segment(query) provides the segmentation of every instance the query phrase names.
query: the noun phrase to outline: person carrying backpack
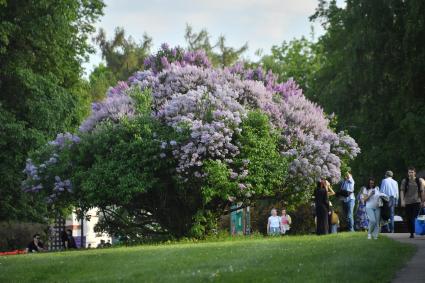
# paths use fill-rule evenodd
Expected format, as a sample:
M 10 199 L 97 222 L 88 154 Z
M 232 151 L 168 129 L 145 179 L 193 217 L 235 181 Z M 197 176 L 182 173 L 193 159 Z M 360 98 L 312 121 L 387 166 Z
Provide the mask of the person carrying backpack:
M 404 207 L 405 209 L 409 233 L 410 233 L 410 238 L 414 238 L 415 226 L 415 220 L 418 214 L 422 204 L 425 199 L 424 180 L 416 177 L 416 169 L 413 167 L 408 167 L 408 178 L 403 179 L 400 186 L 400 193 L 401 207 Z

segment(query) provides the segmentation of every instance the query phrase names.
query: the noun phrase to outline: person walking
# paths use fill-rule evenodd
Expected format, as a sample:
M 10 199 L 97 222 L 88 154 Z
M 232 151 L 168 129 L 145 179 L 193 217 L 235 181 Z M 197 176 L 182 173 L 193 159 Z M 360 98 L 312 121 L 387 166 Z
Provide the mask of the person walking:
M 340 190 L 339 194 L 342 198 L 342 203 L 343 209 L 347 224 L 348 230 L 349 231 L 354 232 L 354 220 L 353 213 L 355 204 L 354 189 L 354 185 L 355 183 L 351 173 L 347 172 L 343 181 L 342 181 Z
M 380 227 L 380 217 L 381 219 L 380 210 L 380 201 L 381 203 L 380 197 L 385 195 L 379 191 L 379 187 L 375 186 L 375 180 L 371 177 L 366 188 L 366 193 L 364 197 L 366 204 L 366 211 L 368 219 L 368 239 L 373 239 L 377 240 L 379 235 Z
M 381 181 L 380 192 L 383 193 L 389 197 L 389 201 L 388 204 L 390 211 L 390 218 L 387 224 L 386 224 L 382 227 L 383 231 L 382 232 L 394 233 L 394 218 L 395 208 L 397 205 L 399 197 L 399 190 L 398 183 L 393 178 L 393 172 L 391 171 L 386 171 L 385 176 L 385 178 Z
M 281 235 L 282 234 L 286 234 L 290 230 L 290 226 L 292 222 L 290 215 L 287 214 L 285 208 L 283 208 L 281 212 L 282 214 L 280 218 Z
M 281 230 L 280 223 L 280 218 L 281 217 L 277 216 L 277 211 L 274 207 L 271 211 L 271 215 L 268 219 L 267 227 L 267 231 L 269 235 L 274 236 L 279 235 Z
M 413 167 L 408 167 L 408 177 L 402 180 L 400 187 L 400 199 L 401 207 L 405 209 L 409 233 L 410 233 L 410 238 L 414 238 L 415 226 L 415 220 L 418 214 L 421 207 L 421 203 L 425 202 L 424 179 L 416 177 L 416 169 Z
M 366 213 L 366 207 L 365 196 L 367 193 L 367 188 L 363 186 L 357 196 L 357 200 L 358 204 L 356 214 L 356 229 L 359 231 L 364 231 L 368 229 L 368 221 Z
M 328 195 L 326 187 L 326 180 L 322 179 L 317 183 L 317 187 L 314 194 L 315 198 L 316 221 L 316 234 L 319 235 L 329 234 L 329 204 Z

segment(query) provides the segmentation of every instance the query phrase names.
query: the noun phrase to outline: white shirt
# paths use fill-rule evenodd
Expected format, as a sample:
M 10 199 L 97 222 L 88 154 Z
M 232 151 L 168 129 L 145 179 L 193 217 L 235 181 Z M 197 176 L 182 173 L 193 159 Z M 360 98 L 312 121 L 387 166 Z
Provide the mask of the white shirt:
M 398 184 L 392 177 L 388 177 L 384 179 L 383 179 L 381 183 L 380 191 L 390 197 L 399 198 L 399 191 Z
M 279 228 L 280 226 L 280 217 L 278 216 L 270 216 L 268 219 L 269 227 L 272 228 Z
M 375 187 L 374 189 L 367 190 L 367 194 L 369 197 L 369 198 L 366 202 L 366 208 L 378 208 L 379 206 L 379 199 L 381 195 L 385 195 L 386 194 L 382 194 L 379 190 L 379 187 Z M 371 194 L 374 192 L 374 195 Z
M 341 190 L 345 190 L 352 193 L 349 194 L 349 196 L 343 198 L 344 202 L 348 202 L 355 199 L 354 194 L 354 183 L 355 185 L 354 179 L 350 176 L 348 180 L 343 180 L 342 184 L 341 185 Z

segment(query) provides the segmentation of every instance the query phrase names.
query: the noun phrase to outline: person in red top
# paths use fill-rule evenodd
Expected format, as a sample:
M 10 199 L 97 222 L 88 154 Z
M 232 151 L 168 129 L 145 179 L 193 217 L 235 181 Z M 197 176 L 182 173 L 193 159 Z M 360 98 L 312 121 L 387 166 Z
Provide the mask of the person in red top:
M 290 226 L 292 222 L 290 215 L 287 214 L 285 208 L 282 209 L 282 214 L 280 218 L 281 222 L 281 226 L 280 224 L 281 230 L 281 234 L 285 234 L 290 230 Z

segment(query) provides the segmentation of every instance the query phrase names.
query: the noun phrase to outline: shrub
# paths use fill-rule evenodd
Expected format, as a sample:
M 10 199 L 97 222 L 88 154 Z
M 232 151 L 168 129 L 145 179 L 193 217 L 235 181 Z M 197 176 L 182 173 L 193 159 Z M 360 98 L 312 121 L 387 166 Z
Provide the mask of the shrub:
M 36 223 L 14 222 L 0 222 L 0 252 L 13 250 L 20 249 L 25 249 L 32 240 L 34 234 L 39 233 L 42 239 L 43 243 L 47 243 L 47 234 L 48 226 L 44 224 Z
M 51 208 L 78 206 L 84 211 L 94 206 L 101 208 L 102 220 L 99 228 L 125 239 L 132 238 L 149 239 L 156 235 L 189 236 L 202 237 L 217 230 L 217 222 L 221 214 L 225 213 L 234 201 L 247 205 L 263 198 L 283 198 L 294 205 L 310 198 L 312 185 L 318 177 L 328 177 L 334 181 L 340 178 L 340 167 L 356 156 L 359 150 L 353 139 L 342 132 L 335 133 L 322 109 L 305 98 L 295 82 L 276 83 L 271 73 L 264 75 L 261 69 L 251 71 L 238 68 L 223 69 L 210 67 L 203 53 L 186 54 L 180 49 L 172 49 L 164 45 L 157 55 L 150 57 L 146 64 L 153 69 L 135 73 L 129 80 L 109 89 L 106 99 L 93 105 L 91 114 L 81 126 L 78 135 L 59 134 L 55 140 L 28 160 L 24 190 L 46 199 Z

